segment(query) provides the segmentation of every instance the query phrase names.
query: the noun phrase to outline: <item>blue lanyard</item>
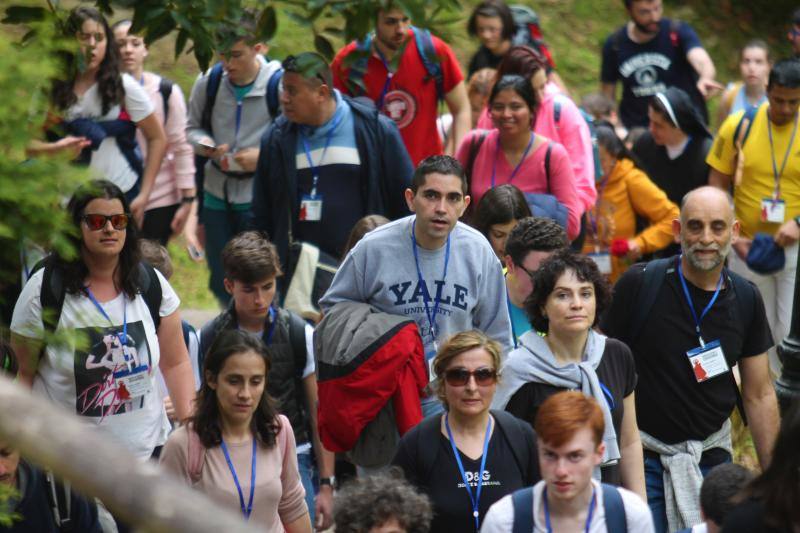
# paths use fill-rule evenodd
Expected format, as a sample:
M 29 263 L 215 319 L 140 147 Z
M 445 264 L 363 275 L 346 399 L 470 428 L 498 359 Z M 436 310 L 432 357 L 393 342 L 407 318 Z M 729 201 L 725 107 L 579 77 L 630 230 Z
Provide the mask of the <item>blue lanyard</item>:
M 317 188 L 319 177 L 318 167 L 314 165 L 311 155 L 311 149 L 307 137 L 301 132 L 300 134 L 306 156 L 313 178 L 313 182 L 310 197 L 317 197 Z M 325 157 L 326 153 L 335 131 L 342 119 L 345 113 L 339 113 L 334 119 L 326 135 L 326 138 L 322 154 L 318 163 L 321 165 Z
M 426 294 L 423 299 L 426 315 L 428 319 L 432 341 L 435 347 L 437 333 L 436 326 L 436 322 L 440 301 L 438 297 L 438 290 L 436 297 L 431 297 L 430 292 L 427 287 L 423 278 L 419 262 L 417 241 L 415 235 L 415 219 L 412 223 L 412 233 L 411 231 L 412 246 L 418 277 L 419 284 L 426 287 Z M 448 234 L 446 245 L 444 268 L 442 276 L 442 284 L 445 281 L 448 268 L 450 252 L 450 235 Z M 431 314 L 428 302 L 429 299 L 435 300 L 432 314 Z
M 480 530 L 479 507 L 479 503 L 481 494 L 483 478 L 487 456 L 488 446 L 490 440 L 492 424 L 492 420 L 489 416 L 484 442 L 477 487 L 475 496 L 474 497 L 469 483 L 466 477 L 465 471 L 449 425 L 449 413 L 445 415 L 445 425 L 450 442 L 457 464 L 460 473 L 472 505 L 473 512 L 472 513 L 475 523 L 476 532 Z
M 530 139 L 528 144 L 523 153 L 522 157 L 510 175 L 507 182 L 510 184 L 524 162 L 531 148 L 535 138 L 535 134 L 531 131 Z M 495 157 L 493 163 L 491 181 L 491 188 L 495 188 L 497 160 L 498 160 L 501 152 L 500 138 L 498 134 L 496 145 Z
M 252 448 L 251 471 L 250 489 L 249 500 L 246 508 L 245 506 L 243 492 L 234 466 L 233 466 L 231 458 L 224 440 L 221 439 L 221 447 L 225 456 L 227 464 L 232 475 L 238 494 L 240 502 L 241 510 L 246 521 L 249 520 L 252 510 L 253 505 L 256 476 L 256 438 L 254 434 Z
M 377 46 L 373 46 L 376 52 L 387 72 L 387 76 L 383 87 L 378 100 L 377 105 L 377 109 L 380 110 L 383 108 L 383 104 L 385 97 L 388 92 L 394 73 L 390 69 L 389 65 L 383 53 L 379 50 Z
M 767 115 L 768 133 L 770 145 L 771 157 L 775 183 L 774 199 L 776 200 L 780 198 L 780 180 L 786 166 L 791 149 L 793 145 L 798 124 L 798 119 L 797 114 L 795 116 L 793 129 L 784 157 L 780 170 L 778 171 L 774 150 L 772 128 L 771 126 L 772 122 Z
M 514 344 L 515 350 L 518 346 L 517 336 L 515 329 L 513 317 L 510 317 L 511 328 L 512 332 L 512 336 Z M 511 303 L 510 298 L 508 292 L 508 288 L 507 290 L 506 297 L 509 314 L 510 316 L 511 310 Z
M 237 146 L 238 142 L 238 136 L 241 124 L 242 113 L 243 105 L 243 100 L 237 100 L 236 106 L 235 123 L 234 139 L 230 149 L 231 152 L 234 152 Z
M 681 265 L 682 255 L 678 259 L 678 271 L 683 291 L 688 303 L 692 316 L 694 320 L 698 337 L 701 347 L 705 347 L 705 343 L 702 337 L 700 327 L 702 320 L 710 310 L 717 299 L 721 289 L 724 274 L 720 273 L 720 278 L 718 282 L 714 293 L 711 299 L 702 312 L 698 320 L 698 317 L 683 274 Z
M 88 286 L 83 288 L 84 289 L 88 297 L 101 314 L 109 323 L 112 327 L 116 327 L 102 306 L 93 294 Z M 122 334 L 116 333 L 117 336 L 122 346 L 126 346 L 127 340 L 127 329 L 126 300 L 123 295 L 123 330 Z M 127 361 L 129 356 L 125 353 L 125 360 Z
M 543 502 L 546 526 L 547 533 L 552 533 L 553 531 L 550 518 L 549 507 L 547 499 L 547 489 L 545 486 L 543 493 Z M 587 518 L 584 529 L 585 533 L 589 533 L 596 501 L 596 493 L 593 487 L 592 496 L 589 507 Z

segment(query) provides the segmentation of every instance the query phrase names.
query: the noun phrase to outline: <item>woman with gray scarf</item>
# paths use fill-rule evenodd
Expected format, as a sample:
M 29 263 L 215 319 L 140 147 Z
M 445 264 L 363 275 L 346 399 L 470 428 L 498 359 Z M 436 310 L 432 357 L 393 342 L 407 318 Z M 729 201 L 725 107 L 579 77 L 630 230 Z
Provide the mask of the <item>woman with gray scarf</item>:
M 533 425 L 539 405 L 548 397 L 562 390 L 578 390 L 596 399 L 601 406 L 606 420 L 604 439 L 606 450 L 601 467 L 595 476 L 604 482 L 622 486 L 638 494 L 646 501 L 642 448 L 636 421 L 634 390 L 637 378 L 632 354 L 625 344 L 597 333 L 592 328 L 610 301 L 612 290 L 592 259 L 568 250 L 558 252 L 544 262 L 533 276 L 534 290 L 526 304 L 526 310 L 534 329 L 520 336 L 519 347 L 510 353 L 501 370 L 502 379 L 499 383 L 492 407 L 505 410 Z

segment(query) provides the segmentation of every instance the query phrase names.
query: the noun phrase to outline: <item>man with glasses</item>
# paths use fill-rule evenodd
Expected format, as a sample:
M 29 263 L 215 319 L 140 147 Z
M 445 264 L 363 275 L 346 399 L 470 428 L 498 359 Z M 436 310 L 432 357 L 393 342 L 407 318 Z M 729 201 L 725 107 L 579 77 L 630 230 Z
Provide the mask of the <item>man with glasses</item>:
M 511 347 L 511 331 L 504 295 L 505 291 L 500 263 L 489 243 L 478 231 L 458 221 L 470 203 L 464 172 L 458 161 L 449 156 L 438 155 L 424 159 L 415 171 L 411 185 L 404 194 L 408 207 L 414 214 L 372 230 L 350 251 L 336 274 L 330 288 L 320 302 L 324 311 L 344 301 L 367 303 L 382 312 L 413 318 L 417 324 L 424 346 L 427 363 L 432 363 L 440 345 L 452 335 L 462 331 L 477 329 L 501 344 L 506 354 Z M 423 416 L 441 413 L 443 407 L 433 392 L 422 402 Z
M 403 199 L 403 191 L 408 187 L 413 168 L 395 124 L 369 105 L 342 95 L 333 86 L 330 68 L 322 57 L 315 53 L 307 52 L 285 58 L 281 103 L 284 113 L 267 131 L 262 140 L 253 191 L 253 225 L 257 229 L 266 231 L 278 250 L 283 269 L 287 271 L 287 256 L 291 239 L 312 244 L 331 257 L 340 257 L 352 228 L 359 219 L 369 214 L 380 214 L 392 219 L 405 215 L 408 211 Z
M 724 88 L 715 81 L 716 72 L 713 62 L 692 28 L 684 22 L 662 18 L 663 11 L 662 0 L 625 0 L 625 5 L 631 20 L 607 38 L 603 48 L 601 74 L 602 91 L 616 102 L 616 85 L 619 80 L 622 84 L 623 92 L 619 107 L 619 115 L 626 128 L 648 127 L 647 104 L 653 96 L 671 86 L 680 88 L 687 92 L 707 124 L 708 116 L 705 101 Z
M 538 270 L 540 264 L 558 250 L 567 247 L 569 243 L 564 229 L 552 219 L 539 217 L 527 217 L 520 220 L 510 233 L 505 245 L 506 283 L 508 307 L 515 347 L 520 336 L 532 328 L 530 321 L 524 310 L 524 304 L 534 289 L 532 282 L 532 274 Z
M 409 17 L 398 5 L 387 2 L 388 6 L 378 11 L 375 18 L 375 32 L 364 40 L 351 42 L 338 52 L 332 64 L 335 85 L 339 90 L 354 96 L 365 96 L 374 101 L 380 110 L 396 122 L 414 165 L 429 155 L 446 153 L 453 156 L 463 137 L 471 128 L 471 111 L 463 75 L 452 49 L 445 43 L 425 30 L 411 26 Z M 438 108 L 443 99 L 453 118 L 453 125 L 444 143 L 436 133 Z
M 205 176 L 198 182 L 202 205 L 200 217 L 205 233 L 206 257 L 210 272 L 210 288 L 220 302 L 229 302 L 229 296 L 224 287 L 221 251 L 230 238 L 246 228 L 246 223 L 252 200 L 253 176 L 259 155 L 259 142 L 267 127 L 275 118 L 277 111 L 270 111 L 268 93 L 272 84 L 279 79 L 280 62 L 264 59 L 269 47 L 256 38 L 256 18 L 246 13 L 239 22 L 236 32 L 231 31 L 221 35 L 221 62 L 198 77 L 192 89 L 188 108 L 187 139 L 197 155 L 207 159 L 196 159 L 198 176 Z

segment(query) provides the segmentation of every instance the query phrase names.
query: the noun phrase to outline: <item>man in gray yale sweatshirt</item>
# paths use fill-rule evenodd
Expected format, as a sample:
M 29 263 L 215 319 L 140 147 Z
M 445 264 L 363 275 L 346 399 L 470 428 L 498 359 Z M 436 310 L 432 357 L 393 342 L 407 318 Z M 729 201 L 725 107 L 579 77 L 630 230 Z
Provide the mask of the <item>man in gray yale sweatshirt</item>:
M 505 287 L 501 266 L 488 241 L 477 230 L 457 221 L 469 204 L 466 181 L 460 164 L 452 157 L 436 155 L 423 160 L 415 171 L 411 188 L 405 191 L 405 198 L 413 215 L 395 221 L 369 232 L 350 252 L 339 269 L 328 291 L 320 301 L 323 311 L 342 301 L 366 302 L 381 311 L 413 318 L 418 326 L 429 366 L 439 347 L 452 335 L 463 330 L 478 329 L 499 342 L 506 354 L 512 346 L 510 321 L 506 304 Z M 443 411 L 434 394 L 422 401 L 424 416 Z

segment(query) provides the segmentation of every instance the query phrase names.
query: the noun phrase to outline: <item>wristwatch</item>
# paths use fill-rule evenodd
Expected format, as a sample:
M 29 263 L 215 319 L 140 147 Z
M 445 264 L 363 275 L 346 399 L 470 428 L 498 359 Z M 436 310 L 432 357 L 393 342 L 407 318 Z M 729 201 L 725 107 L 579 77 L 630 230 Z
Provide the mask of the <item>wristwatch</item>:
M 181 203 L 184 204 L 189 204 L 195 201 L 196 197 L 197 196 L 184 196 L 183 198 L 182 196 Z
M 335 483 L 336 479 L 334 475 L 330 477 L 324 477 L 319 479 L 319 485 L 322 486 L 327 485 L 333 487 L 335 487 Z

